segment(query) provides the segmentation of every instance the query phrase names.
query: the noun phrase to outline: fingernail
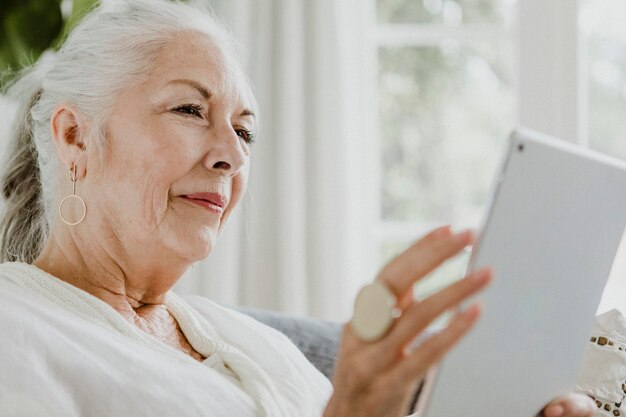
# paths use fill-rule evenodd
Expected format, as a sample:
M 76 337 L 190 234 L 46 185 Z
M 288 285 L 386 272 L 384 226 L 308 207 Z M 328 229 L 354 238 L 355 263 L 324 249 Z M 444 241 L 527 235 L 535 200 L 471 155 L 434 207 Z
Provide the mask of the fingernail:
M 433 235 L 434 237 L 438 237 L 437 238 L 446 236 L 450 234 L 450 230 L 451 226 L 449 225 L 444 225 L 434 230 Z
M 546 411 L 546 417 L 559 417 L 563 415 L 564 413 L 564 408 L 560 405 L 556 405 L 549 407 Z
M 478 282 L 481 282 L 489 280 L 491 272 L 491 268 L 489 267 L 483 267 L 473 273 L 472 279 Z
M 465 310 L 462 314 L 462 318 L 465 322 L 470 323 L 474 321 L 478 316 L 479 315 L 481 310 L 481 306 L 480 303 L 474 303 Z
M 454 240 L 457 242 L 464 242 L 468 240 L 472 240 L 473 234 L 472 230 L 468 229 L 460 232 L 454 236 Z

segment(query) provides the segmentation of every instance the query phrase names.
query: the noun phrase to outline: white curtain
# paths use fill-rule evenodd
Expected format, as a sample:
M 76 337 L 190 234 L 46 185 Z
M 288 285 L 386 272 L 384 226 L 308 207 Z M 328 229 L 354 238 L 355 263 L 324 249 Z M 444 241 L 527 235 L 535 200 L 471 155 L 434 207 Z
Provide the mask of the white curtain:
M 261 111 L 261 130 L 253 150 L 250 184 L 247 194 L 224 230 L 213 252 L 207 260 L 194 265 L 177 286 L 178 293 L 204 295 L 220 303 L 255 307 L 336 320 L 346 320 L 350 317 L 354 296 L 361 285 L 375 276 L 378 262 L 373 229 L 377 216 L 378 164 L 374 150 L 376 73 L 374 69 L 370 25 L 371 11 L 359 0 L 211 0 L 214 10 L 242 45 L 248 73 L 254 83 Z M 0 97 L 0 107 L 7 114 L 15 109 Z M 8 124 L 1 124 L 0 132 L 4 138 Z
M 374 132 L 376 128 L 373 101 L 376 80 L 369 40 L 368 20 L 371 15 L 360 0 L 216 0 L 211 3 L 215 11 L 243 46 L 248 73 L 253 81 L 261 110 L 260 133 L 253 149 L 250 186 L 237 214 L 230 219 L 214 251 L 206 261 L 196 264 L 178 286 L 178 292 L 200 294 L 226 304 L 243 305 L 336 320 L 345 320 L 350 317 L 353 299 L 360 285 L 376 276 L 377 252 L 372 234 L 377 212 L 376 202 L 377 184 Z

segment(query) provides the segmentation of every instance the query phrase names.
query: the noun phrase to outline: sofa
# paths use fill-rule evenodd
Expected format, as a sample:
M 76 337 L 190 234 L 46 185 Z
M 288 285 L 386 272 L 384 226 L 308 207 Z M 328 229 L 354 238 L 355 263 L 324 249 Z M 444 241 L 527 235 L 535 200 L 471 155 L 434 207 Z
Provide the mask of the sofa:
M 296 317 L 270 311 L 236 307 L 236 310 L 248 315 L 265 324 L 285 334 L 302 352 L 311 363 L 330 380 L 332 377 L 337 354 L 342 324 L 328 321 L 300 317 Z
M 329 379 L 332 379 L 342 327 L 341 323 L 327 321 L 302 317 L 296 317 L 270 311 L 238 307 L 235 309 L 248 315 L 265 324 L 285 334 L 302 352 L 311 363 Z M 414 410 L 421 387 L 420 385 L 406 413 L 411 414 Z

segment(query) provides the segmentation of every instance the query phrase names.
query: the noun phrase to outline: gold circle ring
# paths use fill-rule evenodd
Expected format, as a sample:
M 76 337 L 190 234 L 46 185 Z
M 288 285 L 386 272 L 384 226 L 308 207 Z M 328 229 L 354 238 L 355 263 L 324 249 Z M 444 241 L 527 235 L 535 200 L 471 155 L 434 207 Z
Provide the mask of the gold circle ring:
M 73 194 L 67 196 L 61 200 L 58 211 L 61 219 L 64 223 L 70 226 L 74 226 L 77 225 L 83 221 L 86 215 L 86 205 L 83 199 L 77 195 Z M 68 221 L 62 214 L 62 208 L 64 203 L 70 198 L 74 198 L 79 200 L 82 206 L 82 214 L 79 220 L 75 222 Z

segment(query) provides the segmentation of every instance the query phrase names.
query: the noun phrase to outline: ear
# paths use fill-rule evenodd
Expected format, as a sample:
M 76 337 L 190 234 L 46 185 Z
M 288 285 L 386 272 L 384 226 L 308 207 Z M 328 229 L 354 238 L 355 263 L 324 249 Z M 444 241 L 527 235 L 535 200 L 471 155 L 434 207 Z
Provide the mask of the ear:
M 66 104 L 61 104 L 55 111 L 51 118 L 51 130 L 57 153 L 65 165 L 69 168 L 76 166 L 77 170 L 77 177 L 80 178 L 86 176 L 86 162 L 87 158 L 83 157 L 86 153 L 86 138 L 87 126 L 80 114 L 72 107 Z

